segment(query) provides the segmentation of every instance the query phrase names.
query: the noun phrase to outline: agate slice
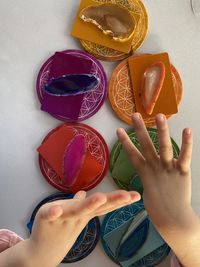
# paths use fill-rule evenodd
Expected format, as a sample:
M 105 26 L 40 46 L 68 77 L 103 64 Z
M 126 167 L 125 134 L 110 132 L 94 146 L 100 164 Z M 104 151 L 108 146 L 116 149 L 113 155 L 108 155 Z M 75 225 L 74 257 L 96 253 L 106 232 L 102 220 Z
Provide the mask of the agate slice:
M 58 96 L 69 96 L 81 94 L 88 92 L 92 90 L 95 90 L 99 84 L 99 80 L 95 75 L 91 74 L 68 74 L 70 75 L 65 75 L 58 78 L 53 79 L 45 86 L 44 91 L 49 94 L 51 95 Z
M 73 185 L 76 181 L 82 166 L 84 162 L 86 151 L 85 137 L 82 135 L 76 135 L 78 136 L 74 137 L 67 147 L 64 158 L 64 172 L 65 184 L 69 187 Z
M 109 3 L 110 4 L 104 4 L 97 6 L 89 6 L 81 11 L 80 16 L 80 17 L 84 22 L 88 22 L 93 24 L 97 26 L 103 33 L 103 34 L 108 35 L 116 41 L 123 42 L 124 42 L 130 39 L 133 35 L 136 24 L 134 17 L 131 14 L 127 9 L 120 5 L 113 4 Z
M 151 115 L 154 109 L 157 100 L 160 94 L 161 90 L 162 89 L 165 77 L 165 67 L 164 63 L 160 62 L 156 62 L 156 63 L 147 68 L 144 73 L 142 79 L 142 83 L 141 90 L 140 95 L 141 93 L 142 104 L 144 109 L 147 114 Z
M 133 221 L 128 230 L 122 239 L 120 243 L 116 253 L 117 259 L 121 262 L 128 260 L 133 256 L 144 243 L 147 238 L 149 227 L 149 221 L 148 216 L 146 211 L 145 210 L 141 212 L 133 219 Z

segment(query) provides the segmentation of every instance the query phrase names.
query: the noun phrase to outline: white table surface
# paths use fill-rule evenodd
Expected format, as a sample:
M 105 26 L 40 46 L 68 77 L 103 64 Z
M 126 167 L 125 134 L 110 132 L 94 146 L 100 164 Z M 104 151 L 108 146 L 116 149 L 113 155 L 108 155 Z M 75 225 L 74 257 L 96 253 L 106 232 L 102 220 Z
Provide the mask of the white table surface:
M 78 0 L 0 0 L 0 149 L 0 228 L 8 228 L 27 238 L 26 224 L 35 205 L 41 200 L 55 191 L 43 178 L 38 165 L 38 157 L 36 149 L 45 135 L 52 129 L 61 123 L 40 110 L 40 106 L 35 91 L 35 82 L 38 71 L 42 63 L 56 51 L 77 48 L 81 48 L 78 42 L 70 36 L 71 27 L 79 2 Z M 199 121 L 200 101 L 200 16 L 194 16 L 191 10 L 189 0 L 145 0 L 144 3 L 148 9 L 150 20 L 149 34 L 143 46 L 139 51 L 155 53 L 168 50 L 172 62 L 179 70 L 183 80 L 184 88 L 184 97 L 178 114 L 169 121 L 172 135 L 179 145 L 181 141 L 181 131 L 183 127 L 192 127 L 194 134 L 194 148 L 192 168 L 193 184 L 193 206 L 200 215 L 200 170 L 199 166 L 200 158 L 200 125 Z M 97 114 L 85 123 L 97 129 L 103 136 L 110 147 L 116 140 L 115 131 L 117 127 L 129 128 L 114 115 L 107 101 Z M 91 255 L 82 261 L 71 265 L 84 267 L 95 266 L 113 267 L 117 266 L 104 254 L 100 242 Z M 108 191 L 116 189 L 109 172 L 103 181 L 94 191 Z M 102 62 L 109 76 L 117 63 Z M 168 266 L 166 263 L 161 266 Z

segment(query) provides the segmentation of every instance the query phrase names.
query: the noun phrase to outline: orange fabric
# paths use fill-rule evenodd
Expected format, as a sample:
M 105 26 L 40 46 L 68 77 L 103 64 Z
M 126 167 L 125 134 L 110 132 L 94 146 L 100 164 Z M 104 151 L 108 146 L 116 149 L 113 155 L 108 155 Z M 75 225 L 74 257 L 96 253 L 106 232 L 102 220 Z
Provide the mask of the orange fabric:
M 49 136 L 45 142 L 37 149 L 40 154 L 49 164 L 56 172 L 60 178 L 64 179 L 63 164 L 64 154 L 67 146 L 73 137 L 74 137 L 72 128 L 66 125 L 63 125 L 57 130 Z M 101 172 L 103 167 L 87 150 L 85 158 L 84 163 L 80 171 L 79 175 L 75 184 L 70 188 L 74 193 L 78 191 L 97 177 Z
M 172 73 L 168 55 L 167 53 L 162 53 L 160 54 L 143 56 L 139 57 L 132 57 L 128 59 L 130 73 L 132 84 L 132 90 L 133 90 L 136 107 L 136 111 L 141 113 L 142 117 L 146 119 L 156 115 L 156 114 L 161 113 L 168 115 L 174 114 L 178 112 L 177 102 L 176 99 L 175 91 L 172 78 Z M 141 100 L 140 91 L 142 78 L 144 73 L 147 68 L 158 61 L 160 61 L 164 63 L 166 71 L 165 78 L 162 89 L 159 96 L 154 108 L 153 113 L 149 115 L 145 113 Z
M 103 34 L 103 32 L 94 25 L 91 23 L 86 22 L 82 21 L 79 17 L 81 10 L 89 6 L 97 6 L 103 4 L 99 2 L 95 2 L 91 0 L 82 0 L 77 14 L 75 20 L 71 34 L 72 36 L 77 38 L 95 43 L 124 53 L 129 53 L 132 47 L 132 42 L 133 38 L 129 38 L 131 39 L 126 42 L 123 42 L 123 43 L 112 40 L 112 38 Z M 136 21 L 136 23 L 138 23 L 140 19 L 140 15 L 138 14 L 134 14 L 134 17 Z

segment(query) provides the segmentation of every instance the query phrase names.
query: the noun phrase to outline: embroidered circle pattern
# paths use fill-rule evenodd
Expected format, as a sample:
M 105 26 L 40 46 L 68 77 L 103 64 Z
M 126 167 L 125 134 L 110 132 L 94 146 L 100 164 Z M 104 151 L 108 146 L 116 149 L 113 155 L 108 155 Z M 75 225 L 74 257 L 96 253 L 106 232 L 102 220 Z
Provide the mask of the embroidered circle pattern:
M 73 130 L 75 135 L 81 134 L 85 136 L 86 143 L 87 149 L 96 160 L 103 166 L 102 171 L 97 177 L 94 177 L 94 180 L 86 187 L 81 189 L 87 191 L 93 188 L 102 181 L 107 171 L 109 163 L 109 151 L 106 143 L 102 136 L 95 130 L 87 125 L 78 123 L 79 124 L 71 124 L 67 123 L 66 125 L 72 127 Z M 41 171 L 46 180 L 54 187 L 59 190 L 63 192 L 70 192 L 69 188 L 64 184 L 64 182 L 57 174 L 42 156 L 39 155 L 39 163 Z M 50 132 L 46 137 L 43 142 L 53 133 L 59 128 L 59 127 Z
M 90 74 L 94 74 L 95 75 L 99 78 L 100 82 L 100 83 L 96 90 L 89 92 L 84 94 L 84 97 L 80 112 L 79 117 L 77 121 L 82 121 L 87 119 L 94 115 L 100 109 L 104 102 L 107 96 L 107 92 L 108 86 L 107 77 L 103 67 L 99 61 L 94 57 L 85 52 L 78 50 L 65 50 L 67 51 L 62 51 L 62 53 L 68 54 L 85 59 L 90 60 L 93 62 L 91 72 Z M 39 100 L 42 101 L 43 97 L 43 90 L 44 86 L 48 83 L 49 79 L 49 74 L 53 59 L 53 56 L 47 60 L 43 65 L 39 72 L 37 80 L 36 88 Z M 57 119 L 65 121 L 70 121 L 70 119 L 66 117 L 60 116 L 55 116 Z
M 103 247 L 106 253 L 115 263 L 119 264 L 109 247 L 104 239 L 104 236 L 108 234 L 125 223 L 131 218 L 134 218 L 140 211 L 144 210 L 144 205 L 142 201 L 138 202 L 130 205 L 123 208 L 117 210 L 106 215 L 101 226 L 101 239 Z M 169 254 L 170 250 L 170 249 L 167 244 L 165 244 L 160 247 L 154 251 L 144 257 L 129 267 L 137 267 L 154 266 L 158 264 L 163 261 L 165 257 Z
M 136 112 L 136 108 L 134 98 L 132 91 L 131 81 L 129 73 L 128 61 L 126 59 L 117 66 L 112 75 L 109 84 L 109 100 L 111 104 L 112 108 L 119 118 L 129 125 L 133 125 L 131 117 L 134 112 Z M 174 85 L 176 97 L 178 105 L 180 105 L 183 90 L 182 86 L 182 82 L 179 74 L 175 67 L 172 64 L 171 66 L 173 83 Z M 155 125 L 155 120 L 152 116 L 152 118 L 144 119 L 146 126 L 150 127 Z M 172 116 L 167 116 L 168 119 Z
M 132 46 L 132 50 L 136 51 L 143 43 L 146 37 L 148 30 L 148 15 L 146 9 L 141 0 L 95 0 L 93 1 L 98 2 L 102 4 L 107 3 L 109 3 L 121 5 L 127 8 L 132 14 L 132 15 L 137 14 L 141 17 L 138 23 L 133 37 Z M 129 56 L 129 54 L 125 54 L 103 46 L 88 41 L 82 40 L 80 40 L 81 43 L 85 50 L 92 54 L 98 58 L 103 60 L 114 61 L 121 60 Z
M 71 263 L 79 261 L 88 256 L 95 248 L 99 240 L 100 234 L 100 225 L 99 218 L 95 217 L 87 225 L 79 236 L 74 245 L 67 255 L 65 257 L 62 262 L 63 263 Z M 32 230 L 32 226 L 34 222 L 35 217 L 40 207 L 47 203 L 58 200 L 67 199 L 72 199 L 74 195 L 72 194 L 60 193 L 56 193 L 46 198 L 40 202 L 34 210 L 31 216 L 30 222 L 27 225 L 29 229 L 30 233 Z

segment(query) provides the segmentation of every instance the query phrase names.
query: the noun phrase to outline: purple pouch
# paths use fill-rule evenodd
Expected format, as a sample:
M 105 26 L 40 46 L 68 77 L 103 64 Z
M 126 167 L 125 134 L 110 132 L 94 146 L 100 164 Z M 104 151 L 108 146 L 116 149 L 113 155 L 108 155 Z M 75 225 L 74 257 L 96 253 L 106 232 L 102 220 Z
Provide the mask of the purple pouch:
M 55 116 L 59 116 L 65 118 L 69 118 L 67 119 L 71 121 L 75 121 L 78 119 L 83 99 L 84 94 L 79 94 L 79 95 L 64 97 L 66 96 L 57 96 L 51 95 L 45 92 L 44 93 L 43 98 L 41 102 L 41 110 L 45 111 Z M 79 56 L 74 56 L 60 52 L 55 53 L 49 75 L 49 81 L 55 78 L 59 78 L 61 76 L 69 74 L 75 74 L 90 73 L 92 66 L 92 61 L 78 57 Z

